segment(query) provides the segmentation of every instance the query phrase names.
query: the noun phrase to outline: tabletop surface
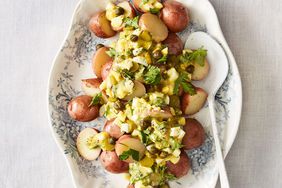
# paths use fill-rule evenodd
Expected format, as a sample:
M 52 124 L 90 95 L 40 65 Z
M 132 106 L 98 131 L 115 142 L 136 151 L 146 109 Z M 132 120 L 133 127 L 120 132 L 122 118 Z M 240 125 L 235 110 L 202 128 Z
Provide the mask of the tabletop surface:
M 51 63 L 67 31 L 71 15 L 78 0 L 30 0 L 20 1 L 12 0 L 8 1 L 0 0 L 0 141 L 0 188 L 69 188 L 73 187 L 69 172 L 63 156 L 53 140 L 47 119 L 47 109 L 46 105 L 48 73 L 51 67 Z M 226 160 L 226 167 L 229 175 L 231 187 L 238 188 L 262 188 L 267 187 L 271 188 L 282 187 L 282 132 L 282 51 L 282 0 L 277 0 L 210 0 L 217 12 L 222 29 L 228 43 L 237 61 L 243 84 L 243 102 L 242 117 L 238 134 L 233 146 Z

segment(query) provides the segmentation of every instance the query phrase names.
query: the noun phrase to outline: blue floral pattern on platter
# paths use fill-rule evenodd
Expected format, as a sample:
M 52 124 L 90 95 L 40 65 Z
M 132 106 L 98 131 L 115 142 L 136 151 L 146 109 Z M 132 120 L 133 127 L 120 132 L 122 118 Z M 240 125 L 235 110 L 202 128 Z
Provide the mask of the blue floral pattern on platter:
M 67 111 L 67 104 L 72 98 L 81 94 L 80 90 L 72 86 L 74 79 L 77 79 L 69 66 L 74 66 L 78 69 L 84 69 L 86 65 L 91 63 L 91 58 L 95 50 L 95 46 L 100 43 L 104 44 L 108 41 L 98 38 L 90 33 L 86 23 L 79 21 L 81 22 L 74 23 L 71 28 L 71 33 L 74 37 L 74 40 L 66 40 L 65 44 L 61 50 L 60 55 L 63 59 L 64 65 L 57 74 L 56 85 L 53 84 L 53 88 L 50 88 L 49 99 L 51 122 L 53 129 L 63 144 L 65 154 L 71 157 L 76 163 L 80 173 L 85 175 L 87 177 L 93 177 L 98 179 L 102 179 L 102 187 L 106 187 L 110 186 L 110 181 L 103 167 L 100 166 L 99 161 L 88 161 L 80 157 L 76 148 L 76 139 L 79 132 L 86 127 L 94 127 L 100 130 L 104 124 L 104 118 L 99 118 L 91 122 L 84 123 L 75 121 L 70 118 Z M 191 160 L 192 168 L 192 174 L 196 176 L 202 171 L 211 160 L 214 160 L 214 146 L 212 134 L 211 132 L 207 130 L 205 143 L 199 148 L 187 152 Z M 228 93 L 229 91 L 229 84 L 233 74 L 231 68 L 224 83 L 216 95 L 216 106 L 217 120 L 219 131 L 222 137 L 224 131 L 224 127 L 229 117 L 229 105 L 231 101 L 231 98 Z M 180 37 L 184 41 L 191 32 L 200 31 L 208 32 L 205 26 L 192 21 L 187 29 L 180 33 Z

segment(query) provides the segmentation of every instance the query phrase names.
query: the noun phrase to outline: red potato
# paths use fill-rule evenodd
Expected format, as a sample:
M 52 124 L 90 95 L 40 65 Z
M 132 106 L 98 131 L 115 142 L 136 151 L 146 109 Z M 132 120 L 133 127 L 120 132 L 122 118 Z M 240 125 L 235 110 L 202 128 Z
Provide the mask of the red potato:
M 196 148 L 200 146 L 204 143 L 205 139 L 205 132 L 203 127 L 200 122 L 199 122 L 195 119 L 189 118 L 187 119 L 186 120 L 186 124 L 183 128 L 185 132 L 185 135 L 182 140 L 183 148 L 186 150 L 188 150 Z
M 123 8 L 125 13 L 120 17 L 117 17 L 111 20 L 111 25 L 113 29 L 113 30 L 117 31 L 121 31 L 124 28 L 125 24 L 123 20 L 125 20 L 122 18 L 134 18 L 136 14 L 134 9 L 131 4 L 127 1 L 122 1 L 121 3 L 117 4 L 117 6 Z
M 110 120 L 110 121 L 108 120 L 105 125 L 103 129 L 105 132 L 109 133 L 110 136 L 117 139 L 121 137 L 124 133 L 123 133 L 118 125 L 114 124 L 114 120 Z
M 146 94 L 146 89 L 144 85 L 140 82 L 138 81 L 134 81 L 134 84 L 133 93 L 125 97 L 124 100 L 125 100 L 129 101 L 135 97 L 141 97 Z
M 175 164 L 169 161 L 166 163 L 167 169 L 168 172 L 172 174 L 177 178 L 179 178 L 185 176 L 189 171 L 191 167 L 189 158 L 188 157 L 187 155 L 183 150 L 180 155 L 180 157 L 179 161 Z
M 196 94 L 194 95 L 190 95 L 187 93 L 186 93 L 182 96 L 181 107 L 183 113 L 187 115 L 192 115 L 198 112 L 204 105 L 207 99 L 208 95 L 206 91 L 201 88 L 195 88 L 196 90 Z
M 92 97 L 91 97 L 87 95 L 81 95 L 71 100 L 69 104 L 68 105 L 68 112 L 71 118 L 72 118 L 75 120 L 85 122 L 91 121 L 97 118 L 99 114 L 99 107 L 97 106 L 90 106 L 91 100 L 92 102 Z
M 168 28 L 171 31 L 177 33 L 175 32 L 180 32 L 184 30 L 188 25 L 190 20 L 188 12 L 188 9 L 182 4 L 176 1 L 165 1 L 163 4 L 164 8 L 161 11 L 160 17 Z
M 133 149 L 139 152 L 139 159 L 142 159 L 143 155 L 144 157 L 145 150 L 146 150 L 144 145 L 143 145 L 139 139 L 131 137 L 132 136 L 126 135 L 122 135 L 116 143 L 115 148 L 115 150 L 118 156 L 120 156 L 122 153 L 131 149 Z M 124 160 L 125 162 L 130 163 L 134 162 L 133 158 L 130 156 L 128 159 Z
M 101 73 L 102 80 L 105 80 L 107 77 L 111 69 L 113 63 L 114 62 L 110 61 L 106 63 L 102 66 Z
M 111 24 L 109 20 L 107 20 L 106 16 L 106 12 L 104 11 L 96 13 L 93 17 L 92 16 L 89 22 L 89 29 L 98 37 L 103 38 L 107 38 L 112 37 L 117 33 L 111 28 Z
M 87 142 L 88 139 L 98 134 L 98 131 L 92 128 L 84 128 L 79 134 L 77 138 L 76 144 L 77 148 L 77 149 L 80 155 L 84 158 L 88 160 L 93 160 L 97 159 L 100 154 L 101 150 L 101 148 L 96 148 L 92 149 L 88 147 Z
M 171 55 L 177 55 L 181 54 L 184 46 L 182 41 L 178 36 L 177 34 L 169 32 L 168 37 L 163 41 L 163 45 L 164 43 L 168 48 L 168 53 Z
M 112 173 L 121 173 L 128 172 L 129 167 L 128 163 L 124 162 L 120 160 L 119 159 L 115 151 L 103 151 L 100 156 L 100 161 L 104 168 L 108 171 Z
M 108 98 L 104 91 L 101 91 L 101 89 L 99 87 L 102 82 L 103 81 L 99 78 L 91 78 L 89 79 L 83 79 L 82 82 L 82 89 L 86 95 L 88 95 L 92 97 L 98 94 L 102 93 L 102 98 L 104 102 L 107 102 L 108 100 Z
M 160 42 L 166 39 L 168 35 L 168 30 L 166 26 L 159 18 L 159 17 L 153 14 L 149 13 L 144 13 L 140 18 L 139 22 L 139 26 L 140 26 L 142 30 L 146 30 L 151 34 L 153 39 L 157 42 Z
M 92 62 L 92 69 L 95 74 L 98 78 L 101 78 L 102 76 L 101 72 L 102 70 L 103 64 L 104 66 L 107 62 L 112 61 L 112 58 L 106 53 L 109 49 L 107 47 L 103 47 L 98 49 L 93 57 Z
M 149 111 L 148 115 L 151 117 L 157 118 L 161 118 L 166 119 L 173 117 L 173 116 L 169 108 L 168 109 L 160 110 L 161 111 L 157 110 L 153 110 Z
M 204 66 L 200 66 L 199 64 L 195 63 L 194 66 L 194 70 L 192 74 L 192 80 L 202 80 L 208 75 L 210 67 L 208 62 L 206 59 L 205 62 Z

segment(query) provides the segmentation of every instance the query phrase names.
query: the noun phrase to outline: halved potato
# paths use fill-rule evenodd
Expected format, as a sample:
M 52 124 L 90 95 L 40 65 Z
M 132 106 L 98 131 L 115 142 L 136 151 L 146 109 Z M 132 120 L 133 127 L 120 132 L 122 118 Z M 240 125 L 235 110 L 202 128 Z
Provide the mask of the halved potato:
M 138 151 L 139 155 L 139 159 L 142 159 L 143 155 L 144 157 L 145 150 L 146 150 L 144 145 L 143 145 L 139 139 L 135 138 L 132 137 L 128 135 L 123 135 L 125 136 L 121 136 L 118 141 L 117 141 L 115 146 L 115 150 L 118 156 L 119 156 L 125 152 L 131 149 Z M 131 163 L 135 161 L 130 155 L 126 160 L 123 161 L 130 163 Z
M 204 66 L 200 66 L 199 64 L 195 63 L 194 66 L 194 70 L 192 74 L 192 80 L 202 80 L 208 75 L 210 67 L 208 62 L 209 61 L 205 60 Z
M 145 95 L 146 91 L 146 89 L 144 85 L 140 82 L 138 81 L 134 81 L 134 84 L 133 93 L 125 97 L 124 100 L 125 100 L 129 101 L 135 97 L 143 97 L 141 96 Z
M 169 36 L 163 41 L 163 44 L 167 45 L 168 49 L 168 53 L 171 55 L 177 55 L 181 54 L 184 46 L 182 41 L 178 36 L 177 34 L 171 32 L 167 35 Z
M 113 62 L 111 61 L 110 61 L 106 63 L 102 66 L 101 72 L 101 76 L 104 81 L 107 77 L 112 67 Z
M 114 123 L 114 119 L 112 120 L 108 120 L 104 126 L 103 130 L 108 133 L 109 133 L 110 136 L 117 139 L 121 137 L 124 133 L 125 132 L 122 132 L 119 126 Z
M 149 31 L 152 36 L 152 37 L 156 42 L 160 42 L 166 39 L 168 35 L 168 30 L 166 26 L 159 18 L 159 17 L 153 14 L 149 13 L 144 13 L 140 18 L 139 22 L 139 26 L 140 26 L 142 30 L 146 30 Z
M 187 155 L 183 150 L 180 155 L 180 157 L 179 161 L 175 164 L 169 161 L 166 163 L 167 169 L 168 172 L 172 174 L 177 178 L 179 178 L 185 176 L 189 171 L 191 167 L 190 161 Z
M 162 110 L 150 110 L 148 114 L 150 117 L 159 118 L 167 119 L 173 117 L 172 113 L 171 113 L 170 109 L 166 109 Z
M 175 32 L 180 32 L 184 30 L 188 25 L 190 20 L 188 12 L 188 9 L 182 4 L 176 1 L 166 1 L 163 3 L 164 7 L 161 11 L 161 12 L 160 16 L 163 21 L 170 31 Z
M 88 139 L 98 134 L 98 131 L 92 128 L 84 128 L 79 134 L 77 138 L 76 144 L 77 148 L 78 151 L 80 155 L 84 158 L 88 160 L 93 160 L 97 159 L 100 154 L 101 150 L 100 148 L 97 148 L 99 147 L 93 149 L 93 148 L 88 147 L 87 140 L 88 142 Z
M 119 159 L 115 151 L 103 151 L 100 156 L 100 158 L 99 158 L 102 165 L 106 170 L 112 173 L 116 173 L 114 174 L 128 172 L 129 167 L 128 163 L 125 162 L 120 160 Z
M 82 79 L 82 89 L 86 95 L 93 96 L 94 96 L 100 93 L 101 91 L 99 87 L 102 82 L 103 81 L 99 78 L 92 78 L 88 79 Z
M 201 88 L 196 88 L 196 94 L 194 95 L 190 95 L 187 93 L 185 93 L 182 97 L 181 105 L 182 111 L 183 113 L 187 115 L 191 115 L 197 113 L 204 105 L 207 99 L 208 95 L 206 91 Z
M 107 38 L 112 37 L 117 33 L 111 28 L 111 24 L 109 20 L 107 20 L 106 16 L 106 12 L 104 11 L 96 13 L 93 17 L 92 16 L 89 22 L 89 29 L 98 37 L 103 38 Z
M 101 78 L 102 77 L 101 73 L 102 67 L 103 65 L 110 61 L 112 61 L 112 58 L 106 53 L 109 49 L 107 47 L 103 47 L 98 49 L 93 57 L 92 62 L 92 69 L 95 74 L 98 78 Z

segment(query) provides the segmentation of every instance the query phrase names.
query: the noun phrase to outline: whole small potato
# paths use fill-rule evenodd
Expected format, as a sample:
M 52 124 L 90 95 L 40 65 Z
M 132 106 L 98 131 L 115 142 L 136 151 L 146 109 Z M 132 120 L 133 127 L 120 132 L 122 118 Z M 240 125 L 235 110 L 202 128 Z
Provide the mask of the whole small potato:
M 124 162 L 120 160 L 119 159 L 115 151 L 103 151 L 100 156 L 100 161 L 104 168 L 108 171 L 112 173 L 123 173 L 128 171 L 129 167 L 128 163 Z
M 182 53 L 183 47 L 184 46 L 182 41 L 178 36 L 177 34 L 171 32 L 167 35 L 169 36 L 163 41 L 163 45 L 164 43 L 168 48 L 168 53 L 171 55 L 178 55 Z
M 92 16 L 89 22 L 89 29 L 98 37 L 103 38 L 107 38 L 112 37 L 117 33 L 111 28 L 111 24 L 109 20 L 107 20 L 106 16 L 106 12 L 104 11 L 96 13 L 93 17 Z
M 102 80 L 105 80 L 107 77 L 111 69 L 113 63 L 111 59 L 110 61 L 106 63 L 102 66 L 101 73 Z
M 185 132 L 185 135 L 182 140 L 183 148 L 186 150 L 188 150 L 196 148 L 200 146 L 204 143 L 205 139 L 205 132 L 203 127 L 200 122 L 199 122 L 195 119 L 189 118 L 187 119 L 186 120 L 186 124 L 183 128 Z
M 114 124 L 114 120 L 110 120 L 110 121 L 108 120 L 105 125 L 103 129 L 106 132 L 108 132 L 110 136 L 117 139 L 121 137 L 124 133 L 123 133 L 118 125 Z
M 189 171 L 191 167 L 189 159 L 187 155 L 183 150 L 180 155 L 180 157 L 179 161 L 175 164 L 169 161 L 166 163 L 167 169 L 168 172 L 172 174 L 177 178 L 179 178 L 185 176 Z
M 78 121 L 86 122 L 91 121 L 98 117 L 99 113 L 99 109 L 98 106 L 90 106 L 91 100 L 92 102 L 92 97 L 91 97 L 87 95 L 81 95 L 71 100 L 69 104 L 68 105 L 68 112 L 71 118 L 72 118 Z
M 166 25 L 170 31 L 175 32 L 180 32 L 184 30 L 188 25 L 190 20 L 188 12 L 188 9 L 182 4 L 176 1 L 165 1 L 163 4 L 164 8 L 161 11 L 160 17 Z

